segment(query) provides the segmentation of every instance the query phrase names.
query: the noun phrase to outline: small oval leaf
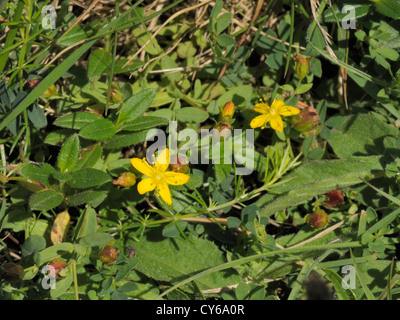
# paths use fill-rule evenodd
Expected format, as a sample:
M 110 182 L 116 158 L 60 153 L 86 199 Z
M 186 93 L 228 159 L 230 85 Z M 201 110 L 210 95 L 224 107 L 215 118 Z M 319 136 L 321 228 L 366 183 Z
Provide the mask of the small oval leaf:
M 132 121 L 127 121 L 129 122 L 124 123 L 122 129 L 128 131 L 138 131 L 153 128 L 159 126 L 163 126 L 168 124 L 168 120 L 166 118 L 151 116 L 147 116 L 145 117 L 141 117 Z
M 95 121 L 84 127 L 80 130 L 80 136 L 87 139 L 91 140 L 102 141 L 110 138 L 115 134 L 117 130 L 114 125 L 110 120 L 105 119 L 102 119 Z
M 89 188 L 101 185 L 111 180 L 110 176 L 106 173 L 100 170 L 95 169 L 91 168 L 85 168 L 71 173 L 71 175 L 67 182 L 68 185 L 73 188 Z
M 61 172 L 68 172 L 72 170 L 76 164 L 78 160 L 80 149 L 79 137 L 76 134 L 72 136 L 68 138 L 67 138 L 61 149 L 60 153 L 58 157 L 58 166 Z
M 128 100 L 124 102 L 118 116 L 117 124 L 120 124 L 129 120 L 133 120 L 141 116 L 148 108 L 152 103 L 155 97 L 156 91 L 153 89 L 146 89 L 129 98 Z
M 65 128 L 71 129 L 75 129 L 79 130 L 93 122 L 97 120 L 100 120 L 104 118 L 100 115 L 94 113 L 88 112 L 74 112 L 63 116 L 55 120 L 54 125 Z
M 63 200 L 63 198 L 62 194 L 54 190 L 48 189 L 41 191 L 34 194 L 30 197 L 29 204 L 32 210 L 41 210 L 46 211 L 54 208 L 61 204 Z

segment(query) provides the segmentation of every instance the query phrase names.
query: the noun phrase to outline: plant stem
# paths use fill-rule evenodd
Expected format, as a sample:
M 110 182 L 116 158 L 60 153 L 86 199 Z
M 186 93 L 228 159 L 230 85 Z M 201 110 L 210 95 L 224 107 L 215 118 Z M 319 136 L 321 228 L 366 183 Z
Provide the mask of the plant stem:
M 71 259 L 73 275 L 74 280 L 74 284 L 75 300 L 79 300 L 78 284 L 77 275 L 76 265 L 76 261 L 75 259 Z

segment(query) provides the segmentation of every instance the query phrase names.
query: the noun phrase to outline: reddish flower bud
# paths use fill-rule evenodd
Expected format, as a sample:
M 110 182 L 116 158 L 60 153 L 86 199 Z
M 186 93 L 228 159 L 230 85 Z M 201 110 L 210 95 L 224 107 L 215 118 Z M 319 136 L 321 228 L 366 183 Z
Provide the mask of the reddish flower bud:
M 314 108 L 310 106 L 306 106 L 308 107 L 302 110 L 301 110 L 299 114 L 295 115 L 292 120 L 292 127 L 299 132 L 307 132 L 315 128 L 318 124 L 320 120 L 320 117 L 315 109 L 316 108 Z
M 322 228 L 326 226 L 330 221 L 328 214 L 324 211 L 325 210 L 320 209 L 319 210 L 313 213 L 309 214 L 305 217 L 306 223 L 310 225 L 313 228 Z
M 116 261 L 118 253 L 121 251 L 111 246 L 105 246 L 101 251 L 99 257 L 100 260 L 105 264 L 110 264 Z
M 113 87 L 110 91 L 110 102 L 116 103 L 120 103 L 122 100 L 123 99 L 122 94 L 118 88 Z
M 13 282 L 20 280 L 24 277 L 25 274 L 24 269 L 22 266 L 12 263 L 8 263 L 3 266 L 3 278 L 8 281 Z
M 329 207 L 335 207 L 340 205 L 343 204 L 344 200 L 344 198 L 340 190 L 333 190 L 329 192 L 324 195 L 328 197 L 328 200 L 325 201 L 324 204 Z
M 130 172 L 124 172 L 115 180 L 111 181 L 114 185 L 118 185 L 124 187 L 130 187 L 136 184 L 136 175 Z
M 41 80 L 39 79 L 31 79 L 33 80 L 29 80 L 28 83 L 31 89 L 33 89 L 39 84 Z
M 222 122 L 218 124 L 216 128 L 217 129 L 219 133 L 220 139 L 222 141 L 229 137 L 230 134 L 231 136 L 232 126 L 227 122 Z
M 177 163 L 170 163 L 169 168 L 169 170 L 176 172 L 187 174 L 190 172 L 190 169 L 188 160 L 184 157 L 180 155 L 178 155 L 177 158 Z
M 223 121 L 227 121 L 231 120 L 235 111 L 235 107 L 233 102 L 231 101 L 227 103 L 226 103 L 224 107 L 222 108 L 221 112 L 221 116 Z
M 57 278 L 61 277 L 60 276 L 59 273 L 62 272 L 60 271 L 66 268 L 67 264 L 65 260 L 57 258 L 58 259 L 54 259 L 50 264 L 54 269 L 56 277 Z M 49 272 L 50 274 L 50 271 Z

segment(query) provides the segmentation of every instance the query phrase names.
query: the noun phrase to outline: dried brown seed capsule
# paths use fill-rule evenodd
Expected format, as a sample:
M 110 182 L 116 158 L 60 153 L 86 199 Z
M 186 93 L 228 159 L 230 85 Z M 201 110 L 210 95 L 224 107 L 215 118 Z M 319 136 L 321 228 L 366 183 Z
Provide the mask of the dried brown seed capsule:
M 102 250 L 99 256 L 99 259 L 105 264 L 110 264 L 116 261 L 119 250 L 111 246 L 105 246 Z
M 322 228 L 326 226 L 330 221 L 328 214 L 324 211 L 324 210 L 320 209 L 315 212 L 307 215 L 305 219 L 306 219 L 307 224 L 314 228 Z
M 325 201 L 324 204 L 329 207 L 335 207 L 340 205 L 343 204 L 344 200 L 344 198 L 341 191 L 339 190 L 333 190 L 325 194 L 328 198 L 329 199 Z
M 8 263 L 3 266 L 3 278 L 8 281 L 13 282 L 20 280 L 24 277 L 25 273 L 24 269 L 22 266 L 12 263 Z

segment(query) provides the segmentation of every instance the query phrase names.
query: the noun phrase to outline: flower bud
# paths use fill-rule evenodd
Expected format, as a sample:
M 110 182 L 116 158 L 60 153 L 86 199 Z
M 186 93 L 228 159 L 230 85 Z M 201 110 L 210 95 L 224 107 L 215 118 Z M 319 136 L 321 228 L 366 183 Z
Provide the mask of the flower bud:
M 305 218 L 306 223 L 310 225 L 313 228 L 322 228 L 326 226 L 330 221 L 328 214 L 324 211 L 324 210 L 320 209 L 315 212 L 307 215 Z
M 13 282 L 20 280 L 22 280 L 25 274 L 23 267 L 19 265 L 12 263 L 8 263 L 3 266 L 3 278 L 8 281 Z
M 57 91 L 54 84 L 52 84 L 45 92 L 44 90 L 43 97 L 47 98 L 52 96 L 57 93 Z
M 121 91 L 118 88 L 114 87 L 110 89 L 110 102 L 117 103 L 118 103 L 122 102 L 122 98 L 123 99 Z
M 39 84 L 41 80 L 37 78 L 38 79 L 33 79 L 28 81 L 28 83 L 31 89 L 33 89 Z
M 130 172 L 124 172 L 115 180 L 111 181 L 114 185 L 118 185 L 124 187 L 130 187 L 136 184 L 136 175 Z
M 177 159 L 177 163 L 170 163 L 169 168 L 169 170 L 180 173 L 188 174 L 190 171 L 188 160 L 184 157 L 180 155 L 178 155 L 176 159 Z
M 116 261 L 118 253 L 121 251 L 111 246 L 105 246 L 101 251 L 99 257 L 100 260 L 105 264 L 110 264 Z
M 306 106 L 308 107 L 302 110 L 301 110 L 299 114 L 293 116 L 292 123 L 292 127 L 297 131 L 302 133 L 310 131 L 315 128 L 318 124 L 320 120 L 320 117 L 315 109 L 316 108 L 314 108 L 310 106 Z
M 304 79 L 306 76 L 308 72 L 309 66 L 308 59 L 303 56 L 300 54 L 298 54 L 295 59 L 295 71 L 300 81 Z
M 218 131 L 219 136 L 221 141 L 225 140 L 227 138 L 231 135 L 232 127 L 228 122 L 222 122 L 218 124 L 216 128 Z M 217 136 L 217 133 L 215 133 L 215 136 Z
M 344 200 L 344 198 L 340 190 L 333 190 L 329 192 L 324 195 L 328 198 L 324 203 L 325 205 L 329 207 L 335 207 L 340 205 L 343 204 Z
M 227 103 L 226 103 L 224 107 L 221 110 L 221 117 L 223 121 L 227 121 L 231 120 L 235 111 L 234 103 L 231 101 Z
M 56 259 L 54 259 L 50 264 L 54 269 L 56 278 L 58 278 L 60 277 L 59 273 L 60 275 L 61 270 L 65 269 L 67 265 L 66 261 L 62 259 L 58 258 Z

